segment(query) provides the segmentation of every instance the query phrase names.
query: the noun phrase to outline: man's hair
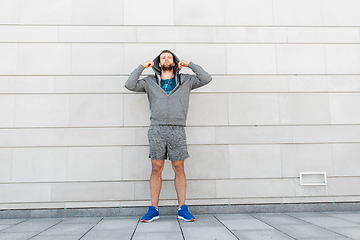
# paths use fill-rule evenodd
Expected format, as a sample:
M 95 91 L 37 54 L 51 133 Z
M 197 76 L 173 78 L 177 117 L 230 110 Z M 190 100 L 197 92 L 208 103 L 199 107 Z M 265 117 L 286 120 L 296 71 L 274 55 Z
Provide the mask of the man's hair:
M 159 61 L 160 59 L 161 54 L 166 53 L 170 53 L 173 57 L 173 59 L 175 62 L 174 55 L 170 50 L 164 50 L 160 53 L 159 57 Z

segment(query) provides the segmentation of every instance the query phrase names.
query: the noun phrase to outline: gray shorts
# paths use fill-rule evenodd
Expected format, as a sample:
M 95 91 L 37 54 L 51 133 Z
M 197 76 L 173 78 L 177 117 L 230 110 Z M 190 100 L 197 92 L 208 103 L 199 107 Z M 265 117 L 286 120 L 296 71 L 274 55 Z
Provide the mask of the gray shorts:
M 156 160 L 164 160 L 168 158 L 170 161 L 184 160 L 189 157 L 188 151 L 187 150 L 186 135 L 184 126 L 166 125 L 154 125 L 149 128 L 148 132 L 148 136 L 150 148 L 150 152 L 149 157 Z

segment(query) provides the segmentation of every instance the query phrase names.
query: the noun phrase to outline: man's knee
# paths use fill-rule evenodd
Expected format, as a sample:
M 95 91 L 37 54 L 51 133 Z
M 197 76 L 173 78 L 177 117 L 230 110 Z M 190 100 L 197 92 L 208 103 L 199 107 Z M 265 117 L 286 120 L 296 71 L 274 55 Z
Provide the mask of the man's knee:
M 164 165 L 164 160 L 159 161 L 157 160 L 152 160 L 152 172 L 155 173 L 161 173 L 163 169 Z
M 184 162 L 183 160 L 181 161 L 173 161 L 172 164 L 173 168 L 175 172 L 184 172 Z

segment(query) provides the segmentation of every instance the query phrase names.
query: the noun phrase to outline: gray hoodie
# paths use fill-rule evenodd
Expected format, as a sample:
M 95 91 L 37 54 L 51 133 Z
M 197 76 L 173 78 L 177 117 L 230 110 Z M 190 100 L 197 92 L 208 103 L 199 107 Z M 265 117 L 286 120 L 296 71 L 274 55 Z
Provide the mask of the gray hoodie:
M 189 68 L 197 75 L 185 74 L 180 74 L 179 71 L 178 64 L 180 61 L 178 57 L 174 54 L 174 60 L 175 64 L 174 69 L 176 83 L 176 87 L 168 94 L 161 88 L 160 83 L 161 68 L 159 66 L 159 60 L 160 54 L 153 60 L 154 64 L 153 68 L 155 75 L 148 76 L 142 79 L 139 79 L 145 67 L 141 64 L 131 73 L 124 86 L 129 90 L 136 92 L 146 92 L 148 97 L 150 110 L 151 110 L 151 125 L 178 125 L 185 126 L 187 116 L 189 101 L 189 96 L 192 89 L 198 88 L 207 84 L 212 80 L 212 77 L 200 66 L 192 62 L 189 63 Z

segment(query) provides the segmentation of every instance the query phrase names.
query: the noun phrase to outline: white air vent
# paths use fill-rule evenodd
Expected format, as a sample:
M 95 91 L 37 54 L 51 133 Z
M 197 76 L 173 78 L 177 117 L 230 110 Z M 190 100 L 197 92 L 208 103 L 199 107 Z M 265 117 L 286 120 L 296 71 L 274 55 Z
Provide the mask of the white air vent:
M 300 172 L 300 185 L 308 185 L 312 186 L 327 185 L 327 181 L 326 172 Z

